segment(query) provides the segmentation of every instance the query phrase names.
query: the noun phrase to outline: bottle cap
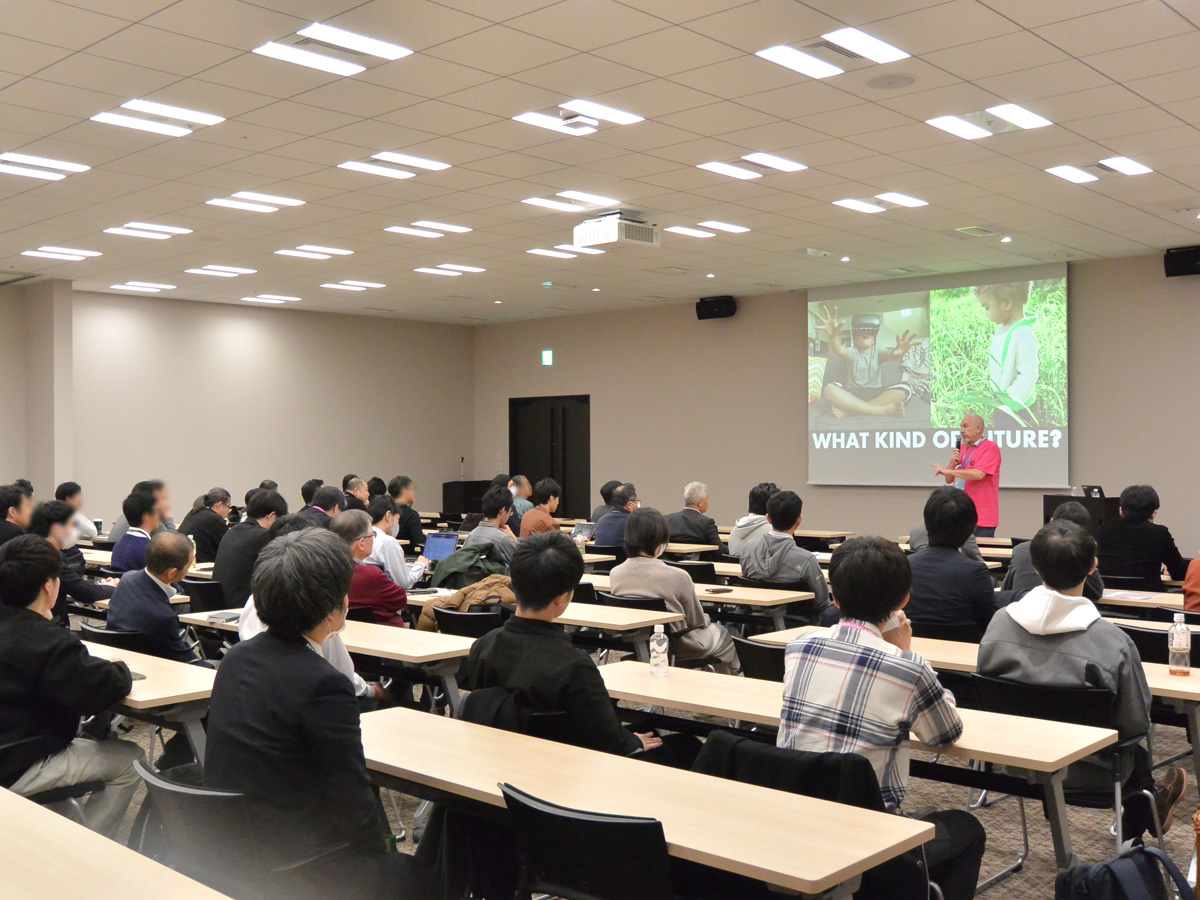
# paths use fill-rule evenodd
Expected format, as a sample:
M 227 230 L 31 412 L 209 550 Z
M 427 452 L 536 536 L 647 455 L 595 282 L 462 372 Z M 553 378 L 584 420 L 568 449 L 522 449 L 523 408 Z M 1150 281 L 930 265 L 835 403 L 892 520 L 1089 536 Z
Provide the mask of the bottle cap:
M 661 624 L 656 624 L 654 627 L 654 631 L 656 634 L 660 633 L 664 633 L 664 626 Z
M 1183 623 L 1186 621 L 1184 613 L 1176 612 L 1174 615 L 1174 623 Z

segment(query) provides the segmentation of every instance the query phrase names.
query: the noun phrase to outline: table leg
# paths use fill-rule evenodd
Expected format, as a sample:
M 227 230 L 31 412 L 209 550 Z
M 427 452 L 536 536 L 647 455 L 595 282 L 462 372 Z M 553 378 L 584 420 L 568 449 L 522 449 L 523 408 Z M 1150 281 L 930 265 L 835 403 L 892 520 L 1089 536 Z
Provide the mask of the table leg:
M 785 618 L 784 607 L 772 607 L 769 616 L 773 624 L 774 630 L 778 631 L 786 629 L 786 623 Z
M 445 697 L 448 703 L 453 717 L 457 718 L 459 713 L 462 700 L 457 683 L 455 671 L 450 671 L 440 674 L 440 679 Z
M 1182 701 L 1182 711 L 1186 717 L 1191 735 L 1191 747 L 1195 772 L 1200 773 L 1200 704 L 1188 701 Z
M 636 660 L 645 663 L 650 663 L 650 655 L 648 643 L 650 631 L 643 629 L 632 633 L 628 637 L 629 641 L 633 644 Z
M 206 739 L 206 733 L 201 719 L 189 719 L 182 723 L 184 732 L 198 763 L 203 767 L 205 761 Z
M 1057 870 L 1061 872 L 1079 864 L 1074 854 L 1063 788 L 1066 770 L 1062 770 L 1052 773 L 1034 773 L 1035 782 L 1041 784 L 1045 790 L 1046 812 L 1050 827 L 1055 853 Z

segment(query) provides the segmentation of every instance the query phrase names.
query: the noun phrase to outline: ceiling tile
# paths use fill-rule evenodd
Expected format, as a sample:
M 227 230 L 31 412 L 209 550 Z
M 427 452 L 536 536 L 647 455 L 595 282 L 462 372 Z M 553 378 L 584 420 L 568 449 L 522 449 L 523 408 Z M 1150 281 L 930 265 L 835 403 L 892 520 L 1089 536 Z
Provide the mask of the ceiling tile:
M 1160 0 L 1142 0 L 1138 2 L 1040 27 L 1036 29 L 1038 35 L 1074 56 L 1080 57 L 1127 46 L 1135 35 L 1138 43 L 1146 42 L 1194 31 L 1194 26 Z
M 553 41 L 578 50 L 586 51 L 623 41 L 661 29 L 666 25 L 662 20 L 612 0 L 562 0 L 556 4 L 508 21 L 508 25 L 523 32 Z M 581 28 L 581 22 L 588 24 Z

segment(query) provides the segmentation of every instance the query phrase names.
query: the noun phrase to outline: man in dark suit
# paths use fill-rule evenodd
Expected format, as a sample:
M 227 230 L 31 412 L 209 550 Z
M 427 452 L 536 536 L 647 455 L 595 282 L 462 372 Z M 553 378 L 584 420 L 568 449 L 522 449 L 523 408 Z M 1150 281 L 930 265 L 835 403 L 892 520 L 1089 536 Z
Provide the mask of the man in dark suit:
M 1145 583 L 1144 589 L 1161 592 L 1163 588 L 1161 577 L 1162 569 L 1166 568 L 1172 579 L 1183 580 L 1187 571 L 1187 563 L 1182 557 L 1168 528 L 1155 522 L 1160 503 L 1158 494 L 1151 485 L 1135 485 L 1123 489 L 1120 498 L 1120 517 L 1103 523 L 1097 536 L 1099 566 L 1102 576 L 1131 577 L 1141 578 Z
M 32 497 L 16 485 L 2 485 L 0 489 L 0 545 L 25 533 L 30 524 L 33 508 Z
M 633 511 L 641 507 L 635 486 L 630 482 L 617 488 L 612 495 L 613 510 L 597 521 L 593 539 L 595 546 L 607 548 L 612 547 L 623 547 L 626 522 Z
M 409 554 L 419 554 L 425 543 L 423 526 L 419 512 L 415 510 L 415 485 L 412 478 L 405 476 L 398 476 L 389 481 L 388 492 L 400 507 L 398 523 L 392 536 L 401 541 L 408 541 L 407 548 Z
M 348 482 L 344 492 L 342 510 L 353 510 L 366 511 L 368 502 L 370 498 L 369 488 L 365 479 L 354 476 Z
M 288 507 L 285 499 L 275 490 L 258 489 L 252 492 L 246 500 L 246 515 L 244 521 L 230 528 L 219 547 L 213 569 L 213 579 L 222 585 L 224 597 L 229 607 L 239 607 L 245 604 L 251 592 L 251 578 L 254 565 L 262 548 L 269 540 L 268 530 L 276 520 L 288 514 Z
M 611 480 L 602 485 L 599 492 L 603 501 L 601 505 L 595 508 L 590 515 L 589 521 L 593 523 L 597 522 L 605 515 L 615 509 L 612 503 L 613 492 L 623 484 L 618 480 Z
M 54 620 L 68 629 L 70 624 L 67 603 L 68 596 L 78 603 L 91 605 L 112 596 L 116 585 L 116 579 L 105 579 L 99 582 L 88 580 L 67 562 L 66 552 L 74 548 L 77 537 L 74 508 L 66 502 L 55 500 L 41 504 L 35 509 L 30 530 L 35 534 L 48 540 L 60 553 L 63 559 L 59 593 L 53 610 Z
M 124 573 L 110 601 L 106 627 L 113 631 L 140 632 L 151 642 L 155 655 L 181 662 L 197 662 L 200 658 L 182 637 L 180 621 L 169 600 L 178 592 L 174 586 L 183 580 L 194 562 L 193 547 L 187 536 L 177 532 L 160 532 L 152 537 L 145 552 L 145 569 Z
M 685 487 L 685 508 L 666 517 L 669 525 L 671 542 L 676 543 L 707 544 L 716 545 L 718 549 L 701 554 L 701 559 L 715 560 L 720 558 L 722 542 L 715 521 L 706 515 L 709 504 L 708 485 L 693 481 Z
M 350 682 L 321 656 L 321 643 L 344 627 L 347 611 L 346 597 L 354 572 L 354 562 L 344 542 L 325 529 L 308 529 L 278 537 L 262 549 L 252 583 L 255 609 L 268 630 L 232 648 L 219 668 L 211 700 L 204 776 L 207 787 L 244 793 L 252 831 L 258 838 L 254 851 L 264 870 L 309 859 L 343 846 L 309 869 L 310 888 L 325 888 L 337 898 L 408 898 L 426 895 L 421 883 L 432 881 L 407 854 L 386 853 L 386 821 L 372 789 L 364 759 L 357 702 Z
M 318 489 L 313 497 L 311 505 L 297 513 L 309 519 L 315 527 L 328 528 L 331 522 L 340 512 L 345 501 L 343 492 L 333 486 L 325 485 Z
M 996 596 L 990 572 L 982 562 L 969 559 L 960 550 L 977 525 L 977 516 L 974 501 L 964 492 L 949 485 L 933 490 L 924 508 L 924 522 L 930 546 L 908 557 L 913 577 L 909 606 L 904 610 L 919 632 L 921 624 L 973 627 L 982 635 L 996 610 Z

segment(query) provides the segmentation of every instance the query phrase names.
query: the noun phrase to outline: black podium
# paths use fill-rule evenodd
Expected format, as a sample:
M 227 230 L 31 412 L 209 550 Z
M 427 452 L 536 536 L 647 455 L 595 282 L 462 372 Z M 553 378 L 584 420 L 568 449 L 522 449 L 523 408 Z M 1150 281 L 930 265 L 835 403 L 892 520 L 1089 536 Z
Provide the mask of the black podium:
M 1092 519 L 1092 531 L 1094 535 L 1105 520 L 1119 518 L 1119 497 L 1105 497 L 1101 498 L 1082 496 L 1074 496 L 1067 494 L 1044 494 L 1043 499 L 1043 524 L 1048 523 L 1054 512 L 1061 504 L 1072 501 L 1081 503 L 1088 511 Z
M 443 484 L 443 498 L 440 512 L 447 515 L 462 515 L 481 512 L 482 497 L 491 485 L 491 481 L 473 481 L 457 480 Z

